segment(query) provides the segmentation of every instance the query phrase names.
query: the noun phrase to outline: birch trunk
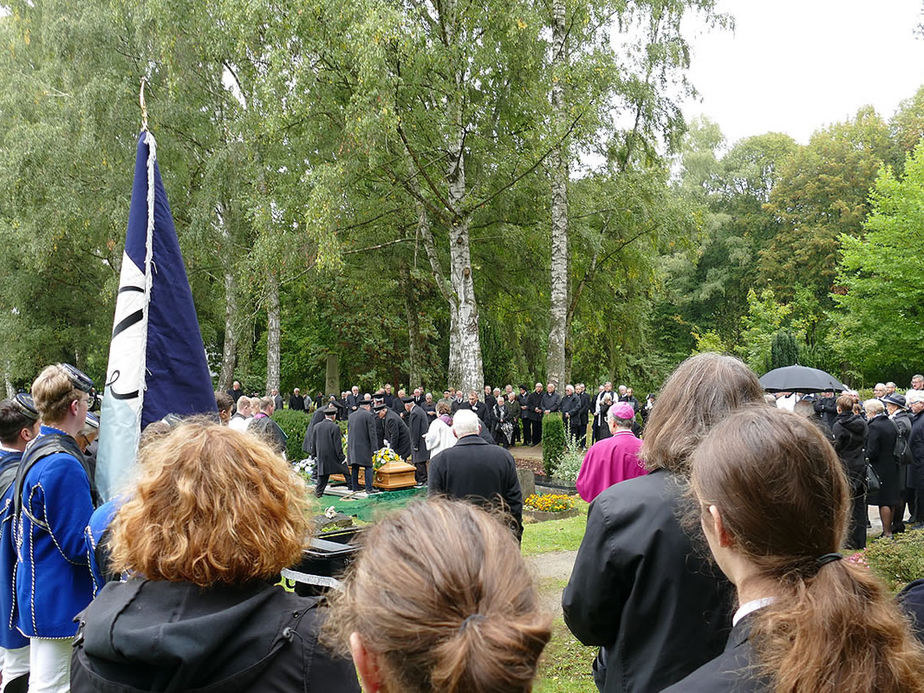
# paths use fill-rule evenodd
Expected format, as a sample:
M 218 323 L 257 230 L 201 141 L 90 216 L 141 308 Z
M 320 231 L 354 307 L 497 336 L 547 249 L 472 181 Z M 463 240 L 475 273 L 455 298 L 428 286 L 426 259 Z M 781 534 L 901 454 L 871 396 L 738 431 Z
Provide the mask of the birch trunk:
M 233 264 L 232 241 L 226 218 L 221 207 L 217 205 L 216 209 L 217 223 L 219 227 L 225 261 L 224 276 L 225 302 L 224 341 L 222 359 L 218 383 L 218 389 L 222 391 L 230 389 L 234 379 L 234 372 L 238 339 L 237 327 L 238 323 L 237 289 L 235 277 L 233 273 Z
M 550 325 L 546 369 L 546 381 L 561 387 L 565 381 L 566 373 L 565 345 L 566 341 L 568 304 L 568 145 L 564 139 L 550 155 L 551 221 L 550 304 Z M 560 75 L 552 80 L 551 101 L 556 132 L 565 128 L 565 106 L 562 80 L 560 76 L 563 71 L 555 69 L 567 63 L 565 14 L 564 0 L 554 0 L 552 7 L 552 27 L 553 45 L 552 70 Z
M 339 357 L 338 354 L 328 354 L 326 358 L 325 371 L 325 392 L 328 394 L 333 394 L 338 398 L 340 394 Z
M 7 400 L 15 397 L 15 390 L 11 381 L 10 370 L 10 362 L 6 361 L 3 371 L 3 377 Z
M 273 389 L 279 389 L 280 383 L 280 310 L 278 277 L 273 273 L 268 276 L 267 287 L 268 291 L 267 298 L 267 363 L 266 394 L 269 395 Z
M 450 381 L 458 383 L 466 391 L 480 391 L 483 384 L 482 356 L 480 346 L 478 306 L 475 294 L 471 260 L 469 228 L 469 216 L 459 214 L 466 192 L 464 162 L 464 129 L 461 105 L 456 103 L 456 117 L 457 135 L 449 150 L 450 165 L 447 177 L 449 202 L 455 213 L 449 230 L 451 299 L 450 304 L 451 321 L 450 326 L 450 358 L 449 369 Z M 461 86 L 462 78 L 460 74 L 457 79 Z

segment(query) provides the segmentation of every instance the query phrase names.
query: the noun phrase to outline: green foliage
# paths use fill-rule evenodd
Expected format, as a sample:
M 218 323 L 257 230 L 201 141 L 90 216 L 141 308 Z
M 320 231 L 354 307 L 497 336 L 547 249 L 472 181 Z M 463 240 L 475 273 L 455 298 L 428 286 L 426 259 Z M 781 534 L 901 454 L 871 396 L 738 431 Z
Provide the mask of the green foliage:
M 581 448 L 577 440 L 569 435 L 565 449 L 560 460 L 554 470 L 555 478 L 571 483 L 575 483 L 582 465 L 585 453 Z
M 773 291 L 768 289 L 762 291 L 759 295 L 752 289 L 748 291 L 748 312 L 741 320 L 741 335 L 735 351 L 758 375 L 770 370 L 771 345 L 775 334 L 786 324 L 792 309 L 789 305 L 777 302 Z
M 305 454 L 302 450 L 302 445 L 307 427 L 310 421 L 309 415 L 302 411 L 294 411 L 287 409 L 277 409 L 271 417 L 280 427 L 288 437 L 286 449 L 287 460 L 294 461 L 302 459 Z
M 799 349 L 796 339 L 792 333 L 787 330 L 780 330 L 773 334 L 771 344 L 770 365 L 770 369 L 774 369 L 782 367 L 794 365 L 799 362 Z
M 838 268 L 837 282 L 841 287 L 832 297 L 840 311 L 835 314 L 836 328 L 831 339 L 834 350 L 869 379 L 882 378 L 882 373 L 896 373 L 895 381 L 917 370 L 920 362 L 920 336 L 924 331 L 924 271 L 921 267 L 920 255 L 924 242 L 924 143 L 908 157 L 903 178 L 899 179 L 887 168 L 882 171 L 871 194 L 872 212 L 866 224 L 867 233 L 863 239 L 845 235 L 840 239 L 844 249 Z
M 542 428 L 543 466 L 547 476 L 551 476 L 555 471 L 565 451 L 567 443 L 567 436 L 564 423 L 561 414 L 556 411 L 543 416 Z
M 871 542 L 867 547 L 864 553 L 865 558 L 871 569 L 894 591 L 898 591 L 906 584 L 924 575 L 924 531 L 909 531 L 894 535 L 894 540 L 882 540 Z

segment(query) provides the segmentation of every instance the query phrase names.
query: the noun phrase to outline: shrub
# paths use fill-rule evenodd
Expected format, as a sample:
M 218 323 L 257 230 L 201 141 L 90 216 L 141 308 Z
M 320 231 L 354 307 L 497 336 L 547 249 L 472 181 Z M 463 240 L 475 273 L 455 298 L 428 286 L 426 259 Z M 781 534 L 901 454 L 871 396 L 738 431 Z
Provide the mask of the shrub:
M 924 532 L 912 531 L 894 535 L 894 540 L 880 540 L 871 542 L 863 554 L 869 566 L 893 591 L 897 591 L 909 582 L 924 576 Z
M 309 415 L 304 412 L 285 409 L 279 409 L 273 413 L 272 418 L 281 428 L 288 437 L 286 451 L 287 460 L 296 461 L 301 459 L 305 456 L 302 449 L 305 432 L 310 421 Z
M 578 443 L 577 439 L 569 436 L 566 447 L 558 464 L 555 469 L 555 478 L 574 484 L 575 483 L 584 459 L 585 453 Z
M 551 476 L 561 459 L 565 450 L 567 440 L 564 423 L 560 413 L 556 412 L 544 416 L 542 424 L 543 466 L 547 476 Z

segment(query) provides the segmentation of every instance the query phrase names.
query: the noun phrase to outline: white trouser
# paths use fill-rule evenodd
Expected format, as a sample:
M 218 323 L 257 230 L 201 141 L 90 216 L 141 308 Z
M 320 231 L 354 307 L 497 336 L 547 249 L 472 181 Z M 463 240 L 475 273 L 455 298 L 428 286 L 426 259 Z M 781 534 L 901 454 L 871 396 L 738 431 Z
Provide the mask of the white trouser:
M 0 691 L 5 690 L 8 683 L 22 675 L 27 674 L 30 670 L 30 646 L 24 646 L 24 647 L 13 649 L 0 648 L 0 653 L 2 653 L 2 687 Z
M 30 641 L 30 670 L 29 693 L 68 693 L 70 689 L 70 664 L 73 638 L 53 639 L 32 637 Z

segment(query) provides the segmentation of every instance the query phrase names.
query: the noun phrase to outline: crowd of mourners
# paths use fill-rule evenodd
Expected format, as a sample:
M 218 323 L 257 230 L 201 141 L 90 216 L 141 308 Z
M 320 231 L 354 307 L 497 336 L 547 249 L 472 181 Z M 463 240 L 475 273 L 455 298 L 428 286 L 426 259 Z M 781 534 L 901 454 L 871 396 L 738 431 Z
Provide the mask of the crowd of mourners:
M 167 417 L 142 431 L 136 477 L 117 497 L 102 503 L 95 490 L 92 441 L 98 428 L 93 382 L 75 367 L 60 363 L 42 370 L 28 393 L 0 402 L 0 637 L 3 691 L 433 691 L 491 693 L 531 691 L 552 625 L 520 550 L 522 498 L 512 456 L 504 447 L 540 443 L 542 417 L 559 410 L 579 439 L 593 433 L 576 486 L 589 505 L 586 529 L 562 602 L 565 624 L 582 643 L 599 647 L 591 672 L 599 691 L 924 692 L 924 581 L 913 582 L 895 599 L 870 571 L 841 553 L 866 535 L 866 503 L 879 505 L 885 540 L 896 531 L 919 529 L 917 474 L 924 462 L 924 378 L 917 376 L 904 396 L 885 386 L 861 405 L 852 393 L 767 396 L 749 368 L 733 357 L 702 353 L 683 362 L 654 396 L 639 404 L 630 389 L 604 384 L 591 396 L 580 383 L 559 396 L 554 385 L 442 393 L 349 392 L 308 402 L 295 390 L 288 408 L 313 410 L 302 447 L 318 466 L 314 492 L 323 495 L 331 473 L 343 473 L 352 490 L 372 489 L 367 454 L 386 445 L 412 464 L 429 497 L 385 516 L 362 532 L 361 547 L 340 586 L 323 598 L 300 596 L 279 585 L 280 571 L 299 563 L 311 533 L 308 487 L 285 460 L 286 437 L 270 416 L 286 404 L 278 393 L 251 399 L 236 386 L 215 395 L 221 419 Z M 877 476 L 878 496 L 867 499 L 870 472 Z M 337 419 L 348 421 L 346 453 Z

